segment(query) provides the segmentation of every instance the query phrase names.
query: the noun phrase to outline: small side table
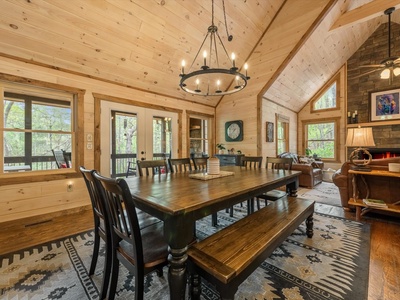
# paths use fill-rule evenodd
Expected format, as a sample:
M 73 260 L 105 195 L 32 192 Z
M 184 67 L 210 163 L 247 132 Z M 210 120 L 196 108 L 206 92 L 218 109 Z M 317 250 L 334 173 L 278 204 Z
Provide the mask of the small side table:
M 400 213 L 400 200 L 393 203 L 387 204 L 389 206 L 386 208 L 374 207 L 368 206 L 364 203 L 362 199 L 359 199 L 359 190 L 357 184 L 357 177 L 360 177 L 364 184 L 366 188 L 366 198 L 369 198 L 370 191 L 367 183 L 364 176 L 378 176 L 391 177 L 395 177 L 400 179 L 400 173 L 385 171 L 377 170 L 373 170 L 369 172 L 365 172 L 354 170 L 349 170 L 348 172 L 354 175 L 352 182 L 353 186 L 353 198 L 350 198 L 348 204 L 356 207 L 356 220 L 359 221 L 361 220 L 361 216 L 369 211 L 373 210 L 388 211 L 398 213 Z

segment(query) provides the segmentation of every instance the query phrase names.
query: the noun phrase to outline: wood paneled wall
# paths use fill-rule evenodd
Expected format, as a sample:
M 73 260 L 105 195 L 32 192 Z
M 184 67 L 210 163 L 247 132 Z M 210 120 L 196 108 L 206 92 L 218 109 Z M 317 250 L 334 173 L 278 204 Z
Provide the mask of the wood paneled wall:
M 181 156 L 186 156 L 186 135 L 187 131 L 186 116 L 186 110 L 195 111 L 209 115 L 214 115 L 216 111 L 212 107 L 175 99 L 137 90 L 95 80 L 63 72 L 21 62 L 6 58 L 0 58 L 0 65 L 3 72 L 9 74 L 78 88 L 86 90 L 84 97 L 84 137 L 85 143 L 87 134 L 94 134 L 94 102 L 93 93 L 108 95 L 145 103 L 150 107 L 154 105 L 180 109 L 184 112 L 182 119 L 182 129 L 183 135 L 181 148 L 183 152 Z M 0 185 L 0 192 L 0 222 L 4 222 L 19 219 L 46 214 L 51 214 L 70 209 L 79 209 L 84 206 L 89 206 L 90 202 L 83 179 L 79 178 L 22 184 Z M 89 150 L 84 147 L 84 160 L 83 165 L 87 168 L 94 168 L 94 149 Z M 73 183 L 73 192 L 67 192 L 67 183 Z

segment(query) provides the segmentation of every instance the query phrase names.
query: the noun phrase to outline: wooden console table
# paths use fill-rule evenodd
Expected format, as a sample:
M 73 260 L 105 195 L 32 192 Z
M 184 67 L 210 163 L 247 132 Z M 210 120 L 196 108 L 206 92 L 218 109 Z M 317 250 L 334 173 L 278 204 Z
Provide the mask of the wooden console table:
M 374 207 L 368 206 L 364 203 L 362 199 L 359 199 L 359 190 L 357 186 L 357 177 L 360 177 L 366 187 L 366 198 L 369 198 L 369 193 L 370 193 L 368 185 L 365 180 L 364 176 L 376 176 L 391 177 L 395 177 L 400 179 L 400 173 L 386 171 L 380 170 L 373 170 L 369 172 L 360 171 L 354 170 L 349 170 L 349 173 L 354 174 L 352 182 L 353 186 L 353 198 L 350 198 L 348 204 L 356 207 L 356 220 L 360 221 L 362 215 L 363 215 L 369 211 L 374 210 L 387 211 L 391 212 L 400 213 L 400 200 L 395 202 L 396 203 L 387 204 L 388 208 Z

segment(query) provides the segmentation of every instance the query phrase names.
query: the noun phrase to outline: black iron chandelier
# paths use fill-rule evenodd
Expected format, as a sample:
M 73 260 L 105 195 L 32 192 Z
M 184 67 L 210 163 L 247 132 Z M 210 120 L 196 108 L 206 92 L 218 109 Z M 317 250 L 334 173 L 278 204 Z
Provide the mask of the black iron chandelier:
M 219 96 L 233 94 L 245 88 L 250 77 L 247 74 L 247 64 L 244 64 L 245 74 L 241 73 L 236 66 L 236 58 L 233 52 L 230 58 L 226 49 L 218 32 L 218 28 L 214 23 L 214 0 L 212 0 L 212 23 L 208 28 L 207 33 L 187 73 L 185 73 L 185 66 L 186 64 L 184 60 L 182 62 L 180 86 L 184 91 L 194 95 L 211 96 Z M 203 60 L 200 64 L 200 69 L 192 71 L 193 66 L 201 52 L 203 53 Z M 228 41 L 232 41 L 233 36 L 228 33 L 225 10 L 224 0 L 222 0 L 225 25 Z M 229 66 L 225 68 L 220 67 L 219 53 L 218 48 L 228 60 L 221 63 Z M 208 38 L 209 40 L 209 46 L 205 45 Z

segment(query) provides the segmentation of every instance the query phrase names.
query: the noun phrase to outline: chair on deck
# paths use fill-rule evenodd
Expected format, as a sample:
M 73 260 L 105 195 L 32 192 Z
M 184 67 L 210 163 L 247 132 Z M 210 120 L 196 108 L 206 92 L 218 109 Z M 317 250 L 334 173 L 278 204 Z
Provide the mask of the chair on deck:
M 267 170 L 270 166 L 270 169 L 277 170 L 291 170 L 293 160 L 290 158 L 285 158 L 267 157 L 266 160 L 266 166 Z M 257 201 L 258 209 L 260 209 L 259 199 L 264 199 L 265 201 L 265 205 L 267 205 L 267 200 L 271 201 L 275 201 L 283 197 L 287 196 L 286 186 L 285 191 L 281 190 L 272 190 L 256 197 Z
M 169 166 L 171 173 L 180 173 L 185 172 L 192 171 L 192 166 L 190 158 L 181 158 L 173 159 L 169 158 L 168 161 Z
M 143 299 L 144 289 L 144 276 L 154 271 L 156 271 L 159 276 L 163 276 L 163 267 L 168 265 L 168 246 L 163 235 L 163 223 L 159 222 L 141 229 L 139 223 L 137 212 L 129 187 L 124 179 L 115 179 L 103 177 L 94 171 L 94 176 L 101 184 L 101 196 L 106 205 L 107 212 L 111 223 L 112 259 L 112 266 L 110 282 L 108 294 L 108 299 L 113 300 L 115 297 L 120 263 L 124 265 L 134 276 L 135 280 L 135 299 Z
M 154 176 L 155 175 L 164 173 L 168 173 L 168 167 L 166 162 L 167 161 L 163 159 L 161 160 L 137 160 L 137 168 L 139 172 L 139 176 L 143 176 L 143 172 L 145 169 L 146 175 L 147 176 L 151 175 L 150 174 Z
M 65 151 L 61 149 L 62 150 L 56 150 L 52 149 L 52 152 L 54 156 L 56 164 L 59 169 L 62 168 L 69 168 L 71 167 L 69 161 L 70 163 L 70 159 L 66 158 L 67 155 Z
M 136 172 L 137 172 L 136 168 L 135 163 L 134 161 L 128 161 L 128 164 L 126 173 L 126 177 L 127 179 L 129 175 L 133 175 L 136 176 Z

